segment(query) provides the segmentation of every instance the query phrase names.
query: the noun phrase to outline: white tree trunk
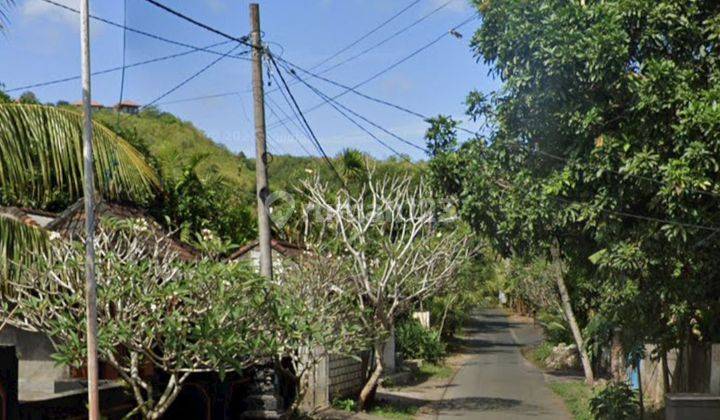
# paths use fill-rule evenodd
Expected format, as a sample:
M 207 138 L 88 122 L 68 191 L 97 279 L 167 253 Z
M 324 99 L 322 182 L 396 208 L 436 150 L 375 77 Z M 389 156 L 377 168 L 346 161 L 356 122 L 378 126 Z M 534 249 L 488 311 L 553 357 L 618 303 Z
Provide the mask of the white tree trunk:
M 565 282 L 562 264 L 560 257 L 559 245 L 556 240 L 551 247 L 551 252 L 554 275 L 558 288 L 561 299 L 562 307 L 571 329 L 580 357 L 585 377 L 586 382 L 592 385 L 594 382 L 594 376 L 588 354 L 584 346 L 584 342 L 572 307 L 569 294 Z

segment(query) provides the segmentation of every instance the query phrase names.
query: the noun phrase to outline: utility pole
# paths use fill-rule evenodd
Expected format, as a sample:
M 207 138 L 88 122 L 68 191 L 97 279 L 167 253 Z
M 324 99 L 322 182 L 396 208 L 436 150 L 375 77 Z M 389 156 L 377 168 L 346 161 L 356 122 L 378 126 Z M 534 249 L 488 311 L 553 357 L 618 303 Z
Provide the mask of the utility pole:
M 264 90 L 262 68 L 263 49 L 261 39 L 259 8 L 258 3 L 251 3 L 249 7 L 250 13 L 252 52 L 252 70 L 254 105 L 254 119 L 256 138 L 256 180 L 258 215 L 258 224 L 260 259 L 260 274 L 268 279 L 272 279 L 271 234 L 270 229 L 269 210 L 267 203 L 269 192 L 267 174 L 266 129 L 265 121 Z
M 81 31 L 81 63 L 83 111 L 83 132 L 84 186 L 85 230 L 86 237 L 85 242 L 86 251 L 85 272 L 86 282 L 85 287 L 86 309 L 87 361 L 88 415 L 89 420 L 100 420 L 98 380 L 97 341 L 97 305 L 96 301 L 97 289 L 95 274 L 95 254 L 94 247 L 95 225 L 94 196 L 94 166 L 92 139 L 93 133 L 91 99 L 89 15 L 89 0 L 81 0 L 81 11 L 80 15 Z

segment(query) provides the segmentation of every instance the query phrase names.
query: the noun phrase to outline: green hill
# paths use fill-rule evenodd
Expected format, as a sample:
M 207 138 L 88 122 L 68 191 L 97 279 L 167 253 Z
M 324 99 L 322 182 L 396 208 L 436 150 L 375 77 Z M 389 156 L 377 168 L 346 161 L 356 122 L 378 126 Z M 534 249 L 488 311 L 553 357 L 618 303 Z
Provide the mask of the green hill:
M 110 110 L 103 110 L 95 113 L 95 119 L 112 128 L 117 129 L 118 123 L 125 137 L 137 137 L 131 141 L 144 143 L 151 155 L 157 162 L 164 179 L 178 179 L 182 174 L 183 169 L 192 163 L 194 159 L 202 158 L 196 168 L 199 176 L 203 177 L 213 174 L 218 174 L 234 185 L 246 191 L 252 191 L 254 187 L 254 173 L 244 156 L 234 154 L 221 144 L 216 143 L 191 123 L 180 119 L 169 113 L 163 113 L 150 109 L 135 116 L 120 114 L 119 119 L 117 113 Z

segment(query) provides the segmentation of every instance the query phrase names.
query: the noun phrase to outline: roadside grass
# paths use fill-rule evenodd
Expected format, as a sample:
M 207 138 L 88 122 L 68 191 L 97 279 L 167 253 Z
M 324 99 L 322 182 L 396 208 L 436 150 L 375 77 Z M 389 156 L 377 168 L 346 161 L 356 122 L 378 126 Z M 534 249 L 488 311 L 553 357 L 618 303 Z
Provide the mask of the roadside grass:
M 575 420 L 594 420 L 590 411 L 589 402 L 593 395 L 592 389 L 581 380 L 568 380 L 549 383 L 550 388 L 558 395 L 562 398 L 566 406 Z
M 386 401 L 381 401 L 370 410 L 370 414 L 385 418 L 397 420 L 408 420 L 413 419 L 415 415 L 418 411 L 420 407 L 405 405 L 401 405 Z
M 426 376 L 426 379 L 435 378 L 443 379 L 447 379 L 451 377 L 454 372 L 453 368 L 444 364 L 423 363 L 419 369 L 419 374 Z
M 594 420 L 590 410 L 589 402 L 593 395 L 593 389 L 581 380 L 568 380 L 553 381 L 548 384 L 552 391 L 562 398 L 565 405 L 575 420 Z M 544 341 L 538 345 L 525 347 L 520 350 L 524 357 L 540 369 L 546 371 L 548 370 L 546 360 L 551 353 L 554 344 Z
M 401 387 L 405 387 L 418 385 L 432 379 L 450 379 L 454 373 L 454 368 L 443 363 L 434 364 L 436 363 L 423 362 L 419 367 L 412 367 L 408 377 L 401 379 L 399 383 L 396 383 L 393 377 L 387 377 L 382 380 L 382 386 L 389 389 Z
M 378 400 L 369 411 L 369 414 L 380 417 L 397 420 L 409 420 L 413 418 L 418 411 L 420 407 L 404 404 L 400 404 L 399 402 L 384 400 Z M 357 410 L 357 402 L 353 399 L 335 399 L 332 404 L 336 409 L 348 412 L 353 412 Z
M 544 341 L 538 345 L 534 346 L 529 346 L 521 348 L 521 352 L 526 359 L 527 359 L 540 369 L 547 369 L 546 361 L 548 357 L 552 352 L 553 344 L 546 341 Z

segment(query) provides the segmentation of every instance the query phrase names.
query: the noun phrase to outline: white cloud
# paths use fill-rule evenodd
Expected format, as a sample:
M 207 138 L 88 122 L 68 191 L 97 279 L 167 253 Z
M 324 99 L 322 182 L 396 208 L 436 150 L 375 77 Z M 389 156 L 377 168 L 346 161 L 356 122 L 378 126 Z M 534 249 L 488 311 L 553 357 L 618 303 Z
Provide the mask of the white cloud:
M 27 0 L 23 5 L 21 9 L 22 15 L 29 19 L 34 19 L 41 18 L 70 25 L 74 28 L 79 29 L 79 18 L 77 14 L 40 0 Z M 67 6 L 77 10 L 80 6 L 80 0 L 55 0 L 56 2 Z

